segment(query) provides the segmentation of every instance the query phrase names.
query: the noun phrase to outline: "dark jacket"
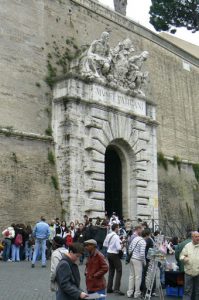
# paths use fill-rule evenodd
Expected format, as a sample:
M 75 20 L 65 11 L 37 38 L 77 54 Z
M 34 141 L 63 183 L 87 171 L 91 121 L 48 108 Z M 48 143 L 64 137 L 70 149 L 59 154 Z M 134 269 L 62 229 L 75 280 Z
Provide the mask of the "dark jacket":
M 86 264 L 86 269 L 85 273 L 86 277 L 86 282 L 87 290 L 93 292 L 107 288 L 106 287 L 106 282 L 104 276 L 105 272 L 106 274 L 108 270 L 108 265 L 103 255 L 97 250 L 94 251 L 96 252 L 92 255 L 88 257 L 88 260 Z
M 74 242 L 84 243 L 84 242 L 86 239 L 86 231 L 84 230 L 80 231 L 79 228 L 75 233 L 74 240 L 73 238 Z
M 56 296 L 56 300 L 76 300 L 80 298 L 80 295 L 82 291 L 79 286 L 80 286 L 80 275 L 79 270 L 77 265 L 71 261 L 69 257 L 65 256 L 59 263 L 56 270 L 56 280 L 58 284 L 58 291 Z

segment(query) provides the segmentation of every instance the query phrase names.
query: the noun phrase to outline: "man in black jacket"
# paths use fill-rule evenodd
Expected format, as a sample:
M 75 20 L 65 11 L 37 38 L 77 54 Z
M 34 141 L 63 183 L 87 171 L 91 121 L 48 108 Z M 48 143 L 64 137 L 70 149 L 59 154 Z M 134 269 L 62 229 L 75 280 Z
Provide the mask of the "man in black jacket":
M 58 290 L 56 296 L 56 300 L 74 300 L 83 299 L 87 297 L 88 295 L 80 289 L 80 275 L 78 267 L 76 263 L 76 262 L 82 254 L 84 250 L 83 246 L 78 243 L 74 243 L 69 246 L 69 252 L 65 254 L 65 256 L 59 263 L 56 270 L 56 279 L 58 286 Z

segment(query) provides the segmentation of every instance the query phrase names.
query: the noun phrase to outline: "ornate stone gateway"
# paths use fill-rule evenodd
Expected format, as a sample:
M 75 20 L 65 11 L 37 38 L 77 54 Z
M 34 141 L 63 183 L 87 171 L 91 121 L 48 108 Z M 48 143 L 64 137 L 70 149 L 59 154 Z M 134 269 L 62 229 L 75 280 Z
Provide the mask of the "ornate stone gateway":
M 57 82 L 54 87 L 53 112 L 53 131 L 55 143 L 55 149 L 63 210 L 66 218 L 70 220 L 80 219 L 85 213 L 92 217 L 104 216 L 105 206 L 110 212 L 117 210 L 118 215 L 133 219 L 138 217 L 145 218 L 157 217 L 158 212 L 157 201 L 157 181 L 156 134 L 155 105 L 145 97 L 142 87 L 147 79 L 148 73 L 142 71 L 143 62 L 148 58 L 148 52 L 144 51 L 138 55 L 134 55 L 134 50 L 131 40 L 127 39 L 119 43 L 114 49 L 110 49 L 108 41 L 110 36 L 107 32 L 103 32 L 100 39 L 93 41 L 88 49 L 76 60 L 71 63 L 70 71 L 66 78 Z M 120 166 L 120 171 L 114 171 L 116 160 Z

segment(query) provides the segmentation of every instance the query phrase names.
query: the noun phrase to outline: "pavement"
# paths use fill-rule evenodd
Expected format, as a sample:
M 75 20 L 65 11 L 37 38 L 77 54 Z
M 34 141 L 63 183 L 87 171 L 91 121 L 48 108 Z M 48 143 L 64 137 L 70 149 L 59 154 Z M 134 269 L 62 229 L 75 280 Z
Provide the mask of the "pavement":
M 49 286 L 50 262 L 48 261 L 46 268 L 41 268 L 41 263 L 37 262 L 34 269 L 31 268 L 31 263 L 26 261 L 11 263 L 13 262 L 4 262 L 0 261 L 0 300 L 56 300 L 55 294 L 50 291 Z M 121 286 L 121 290 L 125 292 L 127 291 L 129 270 L 127 264 L 126 266 L 123 260 L 123 273 Z M 127 296 L 120 296 L 113 294 L 107 294 L 107 300 L 128 300 Z M 84 274 L 85 265 L 79 266 L 81 277 L 81 287 L 85 289 L 85 285 Z M 165 297 L 165 299 L 172 300 L 181 299 L 183 298 L 171 297 Z M 151 300 L 159 299 L 159 297 L 152 297 Z

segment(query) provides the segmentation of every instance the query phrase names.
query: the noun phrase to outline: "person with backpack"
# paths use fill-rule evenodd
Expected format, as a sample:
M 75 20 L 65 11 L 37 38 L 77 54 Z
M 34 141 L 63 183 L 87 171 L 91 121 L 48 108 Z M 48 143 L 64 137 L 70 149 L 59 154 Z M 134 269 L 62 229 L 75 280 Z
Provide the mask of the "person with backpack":
M 57 291 L 58 288 L 56 280 L 56 269 L 59 262 L 64 256 L 64 254 L 68 253 L 68 251 L 65 247 L 65 240 L 62 238 L 58 236 L 55 236 L 52 241 L 52 247 L 53 251 L 51 257 L 51 264 L 50 283 L 50 287 L 52 292 Z
M 22 229 L 18 223 L 17 226 L 16 224 L 14 228 L 15 234 L 15 235 L 12 241 L 12 262 L 19 262 L 20 260 L 20 248 L 23 244 L 23 227 Z
M 32 262 L 32 268 L 36 267 L 35 266 L 35 263 L 39 253 L 39 252 L 41 248 L 42 262 L 42 267 L 46 267 L 46 240 L 49 238 L 50 234 L 50 230 L 49 225 L 45 222 L 45 218 L 42 216 L 41 215 L 41 220 L 36 224 L 33 230 L 33 236 L 35 239 L 35 244 Z

